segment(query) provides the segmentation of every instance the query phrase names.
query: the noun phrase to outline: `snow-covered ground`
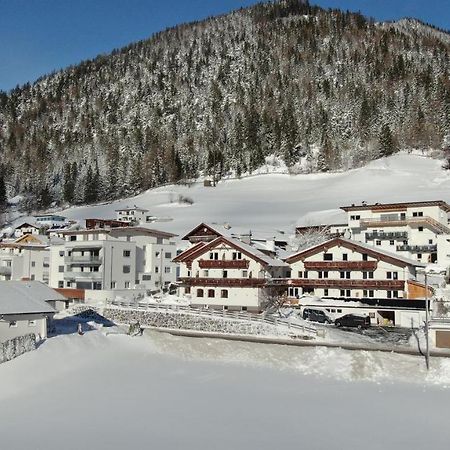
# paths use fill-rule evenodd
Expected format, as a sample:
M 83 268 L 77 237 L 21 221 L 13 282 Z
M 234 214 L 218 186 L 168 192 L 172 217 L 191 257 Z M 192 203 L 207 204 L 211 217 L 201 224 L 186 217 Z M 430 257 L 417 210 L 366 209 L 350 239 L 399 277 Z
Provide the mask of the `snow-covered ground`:
M 107 218 L 115 217 L 115 208 L 135 205 L 149 209 L 151 215 L 162 217 L 169 216 L 174 220 L 152 224 L 152 226 L 183 235 L 201 221 L 231 224 L 231 232 L 247 232 L 251 230 L 254 235 L 272 236 L 280 231 L 292 234 L 296 225 L 311 224 L 317 222 L 342 222 L 346 215 L 338 207 L 354 203 L 360 205 L 362 201 L 373 202 L 385 202 L 440 199 L 449 201 L 450 185 L 450 173 L 442 170 L 440 161 L 413 154 L 402 153 L 375 161 L 365 167 L 341 173 L 296 175 L 276 174 L 257 175 L 237 180 L 222 181 L 215 188 L 205 187 L 199 182 L 190 186 L 166 186 L 148 191 L 135 197 L 103 205 L 76 207 L 65 210 L 63 214 L 72 219 L 83 219 L 88 217 Z M 194 204 L 188 206 L 184 203 L 176 203 L 179 195 L 193 199 Z
M 0 366 L 0 417 L 1 447 L 10 450 L 24 449 L 67 450 L 85 448 L 108 449 L 147 448 L 164 449 L 284 449 L 291 448 L 314 449 L 397 449 L 448 449 L 448 408 L 450 397 L 450 360 L 432 359 L 432 372 L 427 376 L 421 359 L 415 357 L 320 348 L 301 348 L 179 337 L 153 332 L 142 337 L 133 338 L 123 335 L 106 334 L 100 330 L 88 332 L 84 336 L 67 335 L 49 339 L 37 350 Z

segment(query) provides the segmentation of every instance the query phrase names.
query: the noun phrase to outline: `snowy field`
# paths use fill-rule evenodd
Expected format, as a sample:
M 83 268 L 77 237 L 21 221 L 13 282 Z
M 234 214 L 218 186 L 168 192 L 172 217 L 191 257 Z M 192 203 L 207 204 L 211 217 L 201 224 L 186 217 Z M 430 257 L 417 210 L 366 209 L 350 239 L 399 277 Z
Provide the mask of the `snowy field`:
M 300 348 L 178 337 L 153 332 L 135 339 L 124 335 L 106 335 L 100 331 L 90 331 L 83 336 L 67 335 L 50 339 L 37 350 L 0 366 L 0 418 L 1 448 L 10 450 L 23 449 L 50 450 L 90 448 L 101 449 L 250 449 L 393 449 L 449 449 L 448 413 L 450 394 L 450 359 L 432 359 L 432 372 L 426 376 L 422 359 L 409 356 L 348 351 L 320 348 Z
M 248 232 L 250 228 L 254 235 L 273 236 L 281 230 L 288 234 L 292 234 L 296 225 L 311 224 L 319 222 L 343 222 L 346 216 L 338 207 L 364 201 L 368 203 L 440 199 L 450 201 L 450 173 L 442 170 L 440 161 L 412 154 L 402 153 L 375 161 L 365 167 L 341 173 L 297 175 L 293 176 L 280 174 L 257 175 L 237 180 L 222 181 L 214 188 L 203 187 L 200 182 L 190 186 L 167 186 L 151 190 L 135 197 L 114 202 L 110 204 L 87 207 L 77 207 L 66 210 L 62 213 L 72 219 L 84 219 L 89 217 L 104 218 L 115 218 L 115 208 L 135 205 L 149 209 L 149 214 L 159 217 L 171 217 L 172 221 L 155 223 L 150 226 L 183 235 L 200 222 L 230 223 L 232 232 Z M 179 195 L 193 199 L 193 204 L 178 203 Z

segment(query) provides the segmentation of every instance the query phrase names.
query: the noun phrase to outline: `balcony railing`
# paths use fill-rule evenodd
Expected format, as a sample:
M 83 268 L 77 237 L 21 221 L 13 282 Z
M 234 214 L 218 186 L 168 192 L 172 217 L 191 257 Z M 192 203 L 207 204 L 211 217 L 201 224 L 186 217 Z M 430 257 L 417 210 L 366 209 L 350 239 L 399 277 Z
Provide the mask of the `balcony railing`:
M 240 260 L 199 260 L 199 267 L 203 269 L 215 269 L 213 268 L 222 269 L 247 269 L 249 266 L 249 261 L 244 259 Z
M 431 245 L 403 245 L 397 246 L 397 251 L 408 251 L 412 253 L 421 253 L 436 252 L 437 250 L 437 246 L 438 245 L 435 244 Z
M 100 272 L 65 272 L 64 275 L 64 279 L 67 280 L 83 279 L 84 280 L 89 279 L 93 280 L 97 280 L 102 279 L 102 273 Z
M 304 264 L 306 270 L 318 270 L 322 271 L 341 270 L 355 270 L 374 271 L 377 267 L 377 261 L 305 261 Z
M 372 280 L 368 279 L 364 280 L 338 279 L 290 279 L 289 286 L 300 287 L 326 288 L 347 289 L 355 288 L 366 289 L 400 290 L 404 290 L 405 284 L 403 280 Z
M 450 234 L 450 228 L 436 220 L 428 216 L 414 217 L 398 217 L 395 216 L 391 217 L 362 219 L 360 221 L 360 226 L 368 228 L 372 227 L 389 226 L 403 226 L 407 225 L 420 226 L 428 226 L 435 230 L 439 231 L 441 233 Z
M 408 238 L 408 233 L 406 232 L 373 232 L 369 233 L 366 233 L 366 239 L 371 240 L 377 239 L 384 240 L 406 239 Z
M 222 287 L 248 287 L 279 286 L 288 286 L 289 279 L 281 278 L 232 278 L 197 278 L 183 277 L 178 280 L 183 286 L 202 286 L 209 287 L 207 286 L 215 287 L 213 286 Z
M 100 265 L 102 263 L 102 259 L 100 256 L 82 255 L 72 255 L 70 256 L 66 256 L 65 259 L 65 263 L 73 265 L 78 264 Z

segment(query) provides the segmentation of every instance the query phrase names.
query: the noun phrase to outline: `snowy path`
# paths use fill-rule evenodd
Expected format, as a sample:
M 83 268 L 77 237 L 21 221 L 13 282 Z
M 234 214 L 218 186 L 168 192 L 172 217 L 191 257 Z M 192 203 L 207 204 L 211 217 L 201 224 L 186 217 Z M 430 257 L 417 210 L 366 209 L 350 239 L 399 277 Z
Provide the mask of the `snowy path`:
M 84 336 L 68 335 L 51 339 L 37 350 L 0 367 L 0 428 L 2 447 L 9 450 L 24 449 L 76 449 L 85 448 L 108 449 L 131 448 L 182 449 L 295 449 L 359 448 L 363 443 L 365 450 L 422 448 L 447 449 L 449 437 L 447 419 L 450 391 L 442 385 L 450 383 L 450 361 L 432 360 L 433 372 L 426 378 L 422 360 L 408 356 L 372 354 L 331 349 L 301 349 L 214 340 L 184 338 L 155 333 L 145 338 L 131 338 L 121 335 L 108 335 L 93 330 Z

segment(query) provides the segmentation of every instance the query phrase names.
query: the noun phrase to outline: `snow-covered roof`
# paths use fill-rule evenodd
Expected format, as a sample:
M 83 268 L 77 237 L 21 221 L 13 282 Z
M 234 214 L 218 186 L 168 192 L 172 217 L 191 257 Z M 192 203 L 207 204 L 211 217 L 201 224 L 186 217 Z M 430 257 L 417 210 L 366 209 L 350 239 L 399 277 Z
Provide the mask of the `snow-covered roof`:
M 0 314 L 18 314 L 41 313 L 55 313 L 55 310 L 45 302 L 53 300 L 66 300 L 65 297 L 46 285 L 38 281 L 0 281 Z
M 230 240 L 235 246 L 239 247 L 248 253 L 254 256 L 258 259 L 263 261 L 267 265 L 273 267 L 287 267 L 288 264 L 281 260 L 273 258 L 267 255 L 251 245 L 244 243 L 236 238 L 227 238 L 227 240 Z

